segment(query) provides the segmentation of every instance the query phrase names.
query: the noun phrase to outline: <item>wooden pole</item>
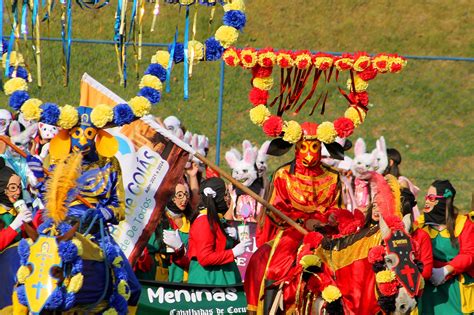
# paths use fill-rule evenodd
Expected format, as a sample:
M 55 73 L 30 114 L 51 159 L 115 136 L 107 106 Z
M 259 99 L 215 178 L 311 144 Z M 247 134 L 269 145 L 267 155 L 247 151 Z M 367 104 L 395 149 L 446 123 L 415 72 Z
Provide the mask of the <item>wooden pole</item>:
M 235 179 L 229 174 L 222 170 L 220 167 L 213 163 L 205 157 L 199 154 L 200 153 L 195 153 L 194 156 L 208 166 L 221 175 L 235 186 L 253 198 L 275 214 L 291 226 L 304 235 L 308 234 L 308 231 L 286 215 L 277 209 L 260 196 L 241 183 Z
M 10 140 L 7 136 L 1 135 L 0 136 L 0 141 L 2 141 L 9 146 L 17 153 L 26 159 L 27 158 L 27 154 L 22 150 L 10 141 Z M 95 208 L 91 203 L 81 196 L 77 194 L 76 199 L 80 201 L 85 205 L 90 208 Z M 43 172 L 44 170 L 45 174 L 49 176 L 51 174 L 48 169 L 47 169 L 43 167 Z

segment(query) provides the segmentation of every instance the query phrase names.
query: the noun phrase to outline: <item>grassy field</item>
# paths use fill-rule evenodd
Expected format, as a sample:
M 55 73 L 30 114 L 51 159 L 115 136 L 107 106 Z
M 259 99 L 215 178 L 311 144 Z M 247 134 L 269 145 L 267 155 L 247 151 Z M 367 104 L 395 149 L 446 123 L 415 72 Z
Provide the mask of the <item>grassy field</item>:
M 407 1 L 362 1 L 308 1 L 298 0 L 288 1 L 248 0 L 247 5 L 248 23 L 238 42 L 238 46 L 271 47 L 286 49 L 308 49 L 321 51 L 342 52 L 366 51 L 370 53 L 395 52 L 404 55 L 450 56 L 474 57 L 474 40 L 471 29 L 474 7 L 470 1 Z M 389 147 L 399 148 L 403 156 L 402 172 L 420 187 L 423 195 L 432 180 L 439 178 L 450 178 L 458 191 L 457 205 L 465 210 L 470 207 L 471 194 L 474 190 L 474 115 L 472 102 L 474 75 L 474 63 L 445 61 L 409 60 L 406 70 L 399 74 L 379 76 L 369 86 L 372 106 L 366 121 L 355 133 L 353 140 L 360 136 L 366 139 L 370 150 L 374 147 L 376 138 L 384 134 Z M 76 104 L 79 99 L 79 81 L 82 73 L 87 72 L 127 100 L 137 92 L 137 84 L 133 48 L 128 49 L 129 83 L 126 89 L 119 85 L 114 46 L 107 45 L 74 44 L 72 48 L 71 84 L 64 88 L 61 67 L 61 44 L 52 42 L 42 42 L 43 84 L 42 90 L 32 86 L 31 94 L 44 100 L 65 104 Z M 215 142 L 219 81 L 219 62 L 197 64 L 190 85 L 190 101 L 183 101 L 183 64 L 177 65 L 172 72 L 171 93 L 163 95 L 162 101 L 154 111 L 158 116 L 177 115 L 191 131 L 208 135 Z M 239 145 L 244 138 L 260 144 L 265 138 L 261 130 L 250 122 L 247 112 L 251 106 L 247 98 L 250 85 L 250 74 L 243 69 L 226 67 L 225 72 L 225 90 L 222 138 L 223 150 Z M 111 5 L 98 11 L 81 10 L 75 5 L 73 15 L 73 38 L 112 40 L 115 6 Z M 144 19 L 144 42 L 172 42 L 175 26 L 179 26 L 181 41 L 183 36 L 184 10 L 179 12 L 177 7 L 162 4 L 155 32 L 150 32 L 152 5 L 147 4 Z M 214 23 L 209 27 L 210 9 L 199 7 L 196 39 L 203 41 L 214 33 L 220 24 L 221 8 L 217 8 Z M 57 7 L 49 24 L 43 23 L 42 35 L 46 37 L 60 37 L 59 21 L 60 11 Z M 344 109 L 344 104 L 335 91 L 328 104 L 328 112 L 338 116 Z M 143 48 L 143 59 L 139 65 L 140 77 L 156 48 Z M 22 44 L 23 49 L 35 77 L 33 53 Z M 275 168 L 291 157 L 270 160 L 271 167 Z M 304 122 L 307 116 L 293 118 Z M 2 103 L 6 104 L 6 96 L 1 96 Z M 7 16 L 5 31 L 9 32 Z M 310 119 L 323 120 L 317 116 Z

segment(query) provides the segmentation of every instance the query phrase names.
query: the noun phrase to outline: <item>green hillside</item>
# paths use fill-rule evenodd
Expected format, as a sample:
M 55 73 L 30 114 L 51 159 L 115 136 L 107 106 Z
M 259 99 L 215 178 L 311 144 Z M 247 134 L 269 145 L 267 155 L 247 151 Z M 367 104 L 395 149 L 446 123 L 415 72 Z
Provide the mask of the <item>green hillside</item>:
M 289 1 L 247 0 L 248 23 L 238 42 L 238 46 L 271 47 L 283 49 L 306 49 L 336 52 L 366 51 L 370 53 L 391 52 L 407 55 L 450 56 L 474 57 L 474 40 L 471 29 L 474 7 L 470 1 L 362 1 L 309 1 L 297 0 Z M 384 134 L 388 146 L 398 148 L 403 155 L 402 172 L 416 183 L 424 194 L 431 181 L 437 178 L 450 178 L 458 191 L 458 206 L 468 210 L 474 186 L 474 114 L 472 110 L 474 63 L 443 61 L 409 60 L 408 65 L 402 73 L 379 76 L 369 85 L 372 106 L 366 121 L 355 133 L 353 140 L 360 136 L 366 139 L 371 150 L 375 145 L 375 139 Z M 108 45 L 72 44 L 71 84 L 64 88 L 61 67 L 61 44 L 57 42 L 41 42 L 44 86 L 41 90 L 32 86 L 31 95 L 60 104 L 76 104 L 79 99 L 79 81 L 82 73 L 87 72 L 127 100 L 137 92 L 137 85 L 133 47 L 128 48 L 129 86 L 125 88 L 119 86 L 114 46 Z M 209 135 L 211 142 L 215 141 L 220 62 L 195 65 L 190 86 L 190 101 L 183 101 L 183 64 L 177 65 L 173 71 L 171 93 L 163 95 L 162 100 L 153 113 L 163 117 L 172 114 L 179 116 L 190 131 Z M 252 107 L 247 98 L 250 87 L 250 75 L 245 69 L 225 67 L 225 90 L 222 140 L 224 153 L 230 146 L 239 146 L 243 138 L 261 143 L 265 138 L 261 130 L 250 122 L 247 111 Z M 115 3 L 98 11 L 82 10 L 75 5 L 73 12 L 73 38 L 112 40 Z M 179 26 L 181 42 L 183 36 L 184 10 L 161 3 L 156 30 L 151 34 L 152 4 L 147 4 L 144 19 L 144 42 L 164 43 L 172 41 L 175 25 Z M 199 6 L 196 40 L 206 40 L 221 24 L 222 9 L 218 6 L 213 24 L 209 26 L 210 9 Z M 51 22 L 42 24 L 42 37 L 60 37 L 60 8 L 56 7 Z M 342 113 L 344 104 L 334 91 L 326 110 L 335 115 Z M 139 72 L 141 76 L 156 48 L 144 47 Z M 36 78 L 35 67 L 31 52 L 22 44 L 22 49 Z M 273 169 L 287 158 L 273 159 L 269 162 Z M 4 15 L 5 32 L 9 33 L 8 16 Z M 6 105 L 7 98 L 2 95 L 0 100 Z M 306 120 L 304 116 L 295 118 L 301 121 Z

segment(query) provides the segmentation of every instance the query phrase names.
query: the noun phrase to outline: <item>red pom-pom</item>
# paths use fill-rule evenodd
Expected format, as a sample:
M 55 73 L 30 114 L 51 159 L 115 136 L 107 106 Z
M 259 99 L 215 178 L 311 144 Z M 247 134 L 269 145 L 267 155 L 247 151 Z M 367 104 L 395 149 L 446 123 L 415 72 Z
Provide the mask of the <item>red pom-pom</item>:
M 402 67 L 402 65 L 398 63 L 392 63 L 390 68 L 390 72 L 392 73 L 396 73 L 400 71 L 401 71 Z
M 270 116 L 263 124 L 263 130 L 265 134 L 271 137 L 277 137 L 281 134 L 283 126 L 283 121 L 281 117 L 277 116 Z
M 385 249 L 383 246 L 379 245 L 380 246 L 376 246 L 370 249 L 368 255 L 368 262 L 372 264 L 383 261 L 385 254 Z
M 309 244 L 310 248 L 313 249 L 319 247 L 320 244 L 323 239 L 323 237 L 321 233 L 312 231 L 314 232 L 310 232 L 306 235 L 305 236 L 302 243 Z
M 378 284 L 379 291 L 380 291 L 382 295 L 387 296 L 391 296 L 397 293 L 398 293 L 398 285 L 397 281 L 393 281 L 391 282 Z
M 273 68 L 274 67 L 263 67 L 257 64 L 257 65 L 252 68 L 252 73 L 253 77 L 264 78 L 271 76 Z
M 339 118 L 334 121 L 334 127 L 339 137 L 343 138 L 347 138 L 348 137 L 353 133 L 354 129 L 354 124 L 350 119 L 343 117 Z
M 362 72 L 358 72 L 358 76 L 365 81 L 368 81 L 373 79 L 377 76 L 378 72 L 377 69 L 371 65 L 363 71 Z
M 266 105 L 268 100 L 269 95 L 268 91 L 263 90 L 253 87 L 255 88 L 252 88 L 249 94 L 249 99 L 251 103 L 255 106 L 261 105 L 262 104 Z
M 351 92 L 349 95 L 349 97 L 351 104 L 357 104 L 365 106 L 367 106 L 369 101 L 368 97 L 368 93 L 364 91 L 364 92 L 357 93 Z

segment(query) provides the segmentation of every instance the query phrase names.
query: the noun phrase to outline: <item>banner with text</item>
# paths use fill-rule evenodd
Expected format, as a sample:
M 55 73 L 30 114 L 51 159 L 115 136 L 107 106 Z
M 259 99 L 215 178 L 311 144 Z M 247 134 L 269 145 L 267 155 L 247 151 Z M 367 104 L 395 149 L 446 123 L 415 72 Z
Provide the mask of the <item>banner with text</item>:
M 240 239 L 248 238 L 252 241 L 252 245 L 246 249 L 245 253 L 237 257 L 235 260 L 240 272 L 242 279 L 245 279 L 245 274 L 249 260 L 253 253 L 257 250 L 256 241 L 256 230 L 257 224 L 253 222 L 249 222 L 244 224 L 240 221 L 228 221 L 226 222 L 237 229 Z
M 231 314 L 246 314 L 246 309 L 247 303 L 244 291 L 242 285 L 230 286 L 209 286 L 150 281 L 141 281 L 142 289 L 138 307 L 137 314 L 146 315 L 150 314 L 191 315 L 208 315 Z
M 183 176 L 184 167 L 188 157 L 188 153 L 163 136 L 142 120 L 137 120 L 131 124 L 118 128 L 107 130 L 119 141 L 119 151 L 116 156 L 120 163 L 122 171 L 123 182 L 125 193 L 126 219 L 113 228 L 112 234 L 117 243 L 133 265 L 144 249 L 147 242 L 157 225 L 167 201 L 173 192 L 178 179 Z

